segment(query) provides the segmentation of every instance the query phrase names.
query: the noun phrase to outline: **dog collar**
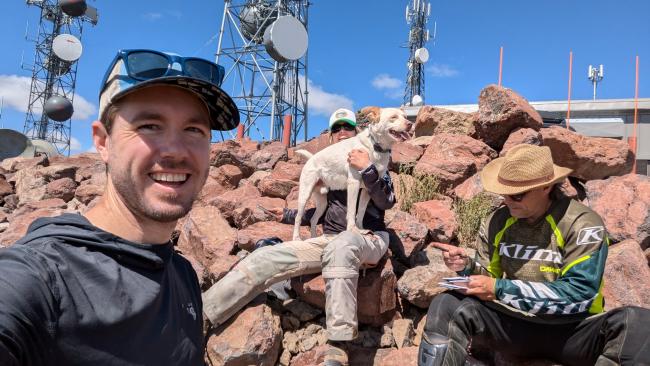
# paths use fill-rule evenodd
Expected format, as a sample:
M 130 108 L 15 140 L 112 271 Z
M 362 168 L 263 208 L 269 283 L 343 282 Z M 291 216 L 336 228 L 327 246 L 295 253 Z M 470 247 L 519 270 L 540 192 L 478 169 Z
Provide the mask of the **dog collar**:
M 391 149 L 385 149 L 377 142 L 376 142 L 372 136 L 373 135 L 369 135 L 370 139 L 373 144 L 373 149 L 378 152 L 381 153 L 390 153 L 391 151 Z

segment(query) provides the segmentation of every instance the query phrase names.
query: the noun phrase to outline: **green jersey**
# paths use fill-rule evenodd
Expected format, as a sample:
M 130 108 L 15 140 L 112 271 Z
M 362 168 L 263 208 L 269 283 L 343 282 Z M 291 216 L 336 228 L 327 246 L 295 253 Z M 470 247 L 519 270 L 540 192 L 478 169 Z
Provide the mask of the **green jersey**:
M 497 278 L 495 292 L 499 303 L 506 306 L 516 313 L 544 321 L 567 321 L 603 311 L 602 280 L 607 254 L 608 241 L 602 218 L 588 207 L 572 199 L 564 198 L 554 201 L 544 216 L 533 224 L 511 217 L 507 207 L 498 208 L 483 224 L 479 233 L 477 260 L 487 268 L 490 273 L 483 273 Z M 465 272 L 480 273 L 481 269 L 477 266 L 473 266 Z

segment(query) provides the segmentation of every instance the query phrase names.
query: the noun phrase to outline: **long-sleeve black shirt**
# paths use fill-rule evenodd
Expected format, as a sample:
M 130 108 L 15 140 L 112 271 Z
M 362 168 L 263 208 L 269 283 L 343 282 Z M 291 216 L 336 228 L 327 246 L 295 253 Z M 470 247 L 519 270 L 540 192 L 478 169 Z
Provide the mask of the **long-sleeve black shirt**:
M 142 244 L 130 242 L 95 227 L 81 215 L 67 214 L 58 217 L 38 219 L 31 225 L 27 235 L 11 247 L 0 250 L 0 366 L 32 365 L 203 365 L 203 346 L 201 293 L 196 275 L 188 261 L 175 252 L 172 243 L 164 245 Z

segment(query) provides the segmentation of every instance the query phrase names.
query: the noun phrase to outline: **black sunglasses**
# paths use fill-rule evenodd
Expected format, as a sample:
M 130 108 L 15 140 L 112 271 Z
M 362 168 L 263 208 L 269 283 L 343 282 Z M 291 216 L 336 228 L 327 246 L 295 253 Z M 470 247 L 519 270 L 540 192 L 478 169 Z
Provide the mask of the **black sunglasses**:
M 517 202 L 521 202 L 527 194 L 529 191 L 514 195 L 504 195 L 504 197 L 507 197 L 513 201 Z
M 111 64 L 104 77 L 102 88 L 105 88 L 110 81 L 107 79 L 115 64 L 119 59 L 123 60 L 126 72 L 129 77 L 138 81 L 142 81 L 165 76 L 188 76 L 207 81 L 216 85 L 220 86 L 225 75 L 225 71 L 224 67 L 203 59 L 194 57 L 186 57 L 149 50 L 137 49 L 135 50 L 120 50 Z
M 357 128 L 356 127 L 346 123 L 342 124 L 337 124 L 331 127 L 331 129 L 330 129 L 332 133 L 337 133 L 342 129 L 344 129 L 346 131 L 353 131 Z

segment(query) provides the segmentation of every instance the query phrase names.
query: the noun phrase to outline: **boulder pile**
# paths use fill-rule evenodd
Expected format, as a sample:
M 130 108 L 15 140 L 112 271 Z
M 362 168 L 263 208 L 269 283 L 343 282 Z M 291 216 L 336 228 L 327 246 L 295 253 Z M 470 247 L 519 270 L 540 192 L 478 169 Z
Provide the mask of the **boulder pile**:
M 467 222 L 456 209 L 457 204 L 478 196 L 482 189 L 477 173 L 491 160 L 501 156 L 514 145 L 524 143 L 550 146 L 557 164 L 573 168 L 574 172 L 564 186 L 565 191 L 591 207 L 604 218 L 612 243 L 606 269 L 605 296 L 607 309 L 623 305 L 650 306 L 650 177 L 630 173 L 634 157 L 625 142 L 612 139 L 587 137 L 559 127 L 544 128 L 540 115 L 526 100 L 512 90 L 490 85 L 480 92 L 478 113 L 469 114 L 428 106 L 423 106 L 416 118 L 414 139 L 397 144 L 392 150 L 391 174 L 400 201 L 408 199 L 407 181 L 433 175 L 437 186 L 435 194 L 404 209 L 400 202 L 385 215 L 391 234 L 390 250 L 378 266 L 363 272 L 360 277 L 358 293 L 359 337 L 354 342 L 351 365 L 415 365 L 427 308 L 432 297 L 445 290 L 435 285 L 443 278 L 454 274 L 445 267 L 439 251 L 430 245 L 434 242 L 471 246 L 458 239 Z M 214 143 L 211 150 L 209 178 L 191 212 L 177 224 L 177 249 L 192 262 L 204 291 L 221 278 L 262 239 L 275 236 L 287 241 L 292 238 L 292 226 L 278 222 L 282 209 L 297 207 L 298 180 L 305 161 L 278 142 L 257 142 L 243 140 Z M 208 334 L 206 357 L 211 365 L 315 365 L 323 360 L 327 340 L 324 325 L 324 281 L 320 275 L 293 278 L 289 292 L 295 297 L 284 301 L 264 293 L 224 325 Z M 106 177 L 105 166 L 97 154 L 87 153 L 66 158 L 11 158 L 0 162 L 0 247 L 10 246 L 24 234 L 30 222 L 38 217 L 59 215 L 64 212 L 83 212 L 94 205 L 103 192 Z M 470 363 L 476 365 L 553 365 L 541 360 L 510 360 L 491 350 L 476 350 Z M 327 135 L 322 135 L 297 147 L 315 153 L 328 145 Z M 492 195 L 492 206 L 497 207 L 502 199 Z M 309 237 L 308 227 L 303 228 L 302 237 Z

